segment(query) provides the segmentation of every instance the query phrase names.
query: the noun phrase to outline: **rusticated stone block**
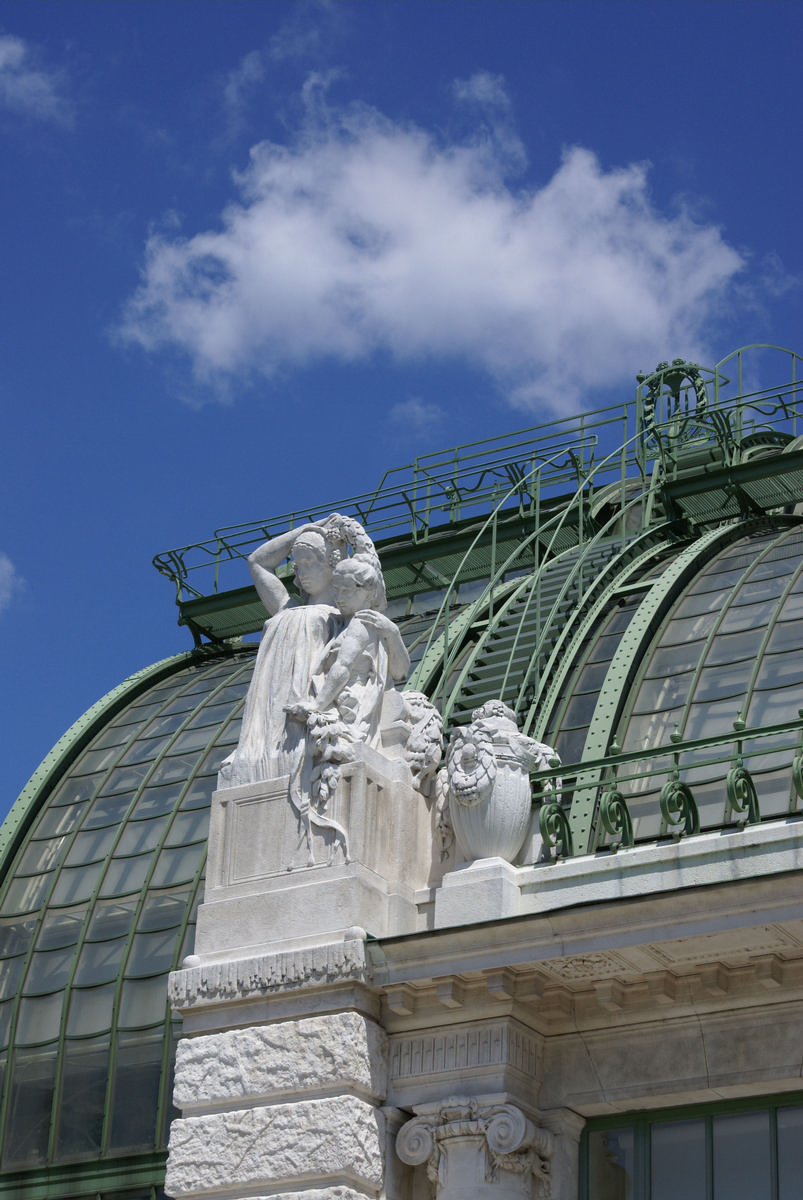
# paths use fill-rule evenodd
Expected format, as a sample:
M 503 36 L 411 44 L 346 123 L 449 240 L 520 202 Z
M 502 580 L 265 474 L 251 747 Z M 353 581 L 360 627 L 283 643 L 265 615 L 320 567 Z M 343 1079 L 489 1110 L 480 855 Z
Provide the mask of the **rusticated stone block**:
M 344 1012 L 184 1039 L 180 1040 L 177 1051 L 174 1102 L 185 1114 L 221 1106 L 219 1102 L 274 1100 L 299 1096 L 306 1091 L 353 1091 L 377 1102 L 383 1101 L 387 1086 L 387 1044 L 385 1034 L 375 1023 L 354 1012 Z
M 282 1186 L 308 1185 L 308 1190 L 329 1192 L 325 1184 L 344 1186 L 346 1198 L 350 1187 L 370 1196 L 379 1194 L 383 1176 L 382 1147 L 384 1143 L 383 1115 L 369 1104 L 354 1096 L 331 1098 L 185 1118 L 172 1123 L 165 1188 L 168 1194 L 180 1200 L 220 1192 L 236 1195 L 239 1187 L 253 1197 L 261 1185 L 273 1194 Z

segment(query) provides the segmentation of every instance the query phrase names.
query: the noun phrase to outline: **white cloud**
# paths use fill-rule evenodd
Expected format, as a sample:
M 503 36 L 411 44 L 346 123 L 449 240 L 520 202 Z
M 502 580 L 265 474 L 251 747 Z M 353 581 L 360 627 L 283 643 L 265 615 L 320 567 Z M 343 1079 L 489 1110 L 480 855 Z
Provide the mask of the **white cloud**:
M 253 92 L 265 78 L 265 56 L 260 50 L 254 50 L 245 55 L 238 66 L 227 77 L 223 87 L 223 101 L 231 133 L 241 124 L 244 110 Z
M 278 62 L 287 60 L 296 62 L 320 60 L 326 58 L 333 48 L 341 39 L 347 20 L 343 6 L 327 0 L 315 0 L 315 2 L 291 5 L 290 14 L 269 42 L 269 53 L 272 60 Z
M 0 551 L 0 614 L 9 605 L 13 597 L 21 587 L 23 582 L 10 559 Z
M 66 126 L 73 125 L 73 107 L 64 94 L 64 79 L 61 72 L 46 69 L 38 63 L 36 53 L 33 47 L 17 36 L 0 33 L 0 105 L 25 116 Z
M 510 186 L 505 148 L 492 155 L 485 135 L 443 144 L 423 129 L 393 122 L 363 105 L 334 111 L 310 83 L 307 123 L 287 146 L 266 142 L 253 147 L 249 166 L 236 180 L 241 199 L 223 211 L 220 227 L 185 238 L 155 234 L 148 242 L 141 286 L 128 304 L 121 332 L 146 348 L 175 347 L 188 354 L 197 380 L 212 383 L 300 367 L 328 358 L 350 363 L 386 351 L 400 359 L 453 358 L 488 372 L 518 405 L 572 408 L 588 387 L 616 383 L 673 356 L 704 357 L 704 337 L 729 295 L 728 286 L 744 262 L 714 225 L 658 211 L 649 198 L 647 166 L 638 163 L 606 171 L 591 151 L 570 147 L 551 180 L 541 188 Z M 477 101 L 484 86 L 492 111 L 500 112 L 502 84 L 492 76 L 477 76 L 463 90 Z
M 406 400 L 395 405 L 390 409 L 389 416 L 392 422 L 403 425 L 411 432 L 417 434 L 430 432 L 440 424 L 445 414 L 443 409 L 434 404 L 428 404 L 418 397 L 411 397 Z

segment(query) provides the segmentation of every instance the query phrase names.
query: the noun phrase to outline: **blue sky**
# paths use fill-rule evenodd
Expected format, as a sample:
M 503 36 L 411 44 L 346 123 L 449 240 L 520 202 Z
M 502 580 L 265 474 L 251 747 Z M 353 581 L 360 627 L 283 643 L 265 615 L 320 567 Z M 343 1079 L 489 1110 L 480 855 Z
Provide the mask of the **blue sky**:
M 30 3 L 0 2 L 0 405 L 3 433 L 0 517 L 0 719 L 4 740 L 2 814 L 55 741 L 86 708 L 130 673 L 191 644 L 177 624 L 171 587 L 149 564 L 154 552 L 208 538 L 215 528 L 370 490 L 385 471 L 428 451 L 632 396 L 635 373 L 679 354 L 710 365 L 739 345 L 762 340 L 803 350 L 799 47 L 803 16 L 799 3 L 728 0 L 202 0 Z

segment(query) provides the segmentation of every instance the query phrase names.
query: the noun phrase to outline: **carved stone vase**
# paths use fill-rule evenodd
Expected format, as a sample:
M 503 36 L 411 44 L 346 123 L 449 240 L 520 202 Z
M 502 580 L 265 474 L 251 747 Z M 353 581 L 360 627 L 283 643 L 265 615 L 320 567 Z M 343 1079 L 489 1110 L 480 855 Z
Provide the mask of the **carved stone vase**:
M 511 745 L 507 730 L 489 729 L 479 721 L 473 721 L 471 725 L 455 733 L 450 744 L 448 760 L 449 811 L 457 843 L 468 860 L 498 856 L 512 862 L 522 845 L 528 829 L 532 802 L 528 775 L 521 757 Z
M 529 772 L 546 768 L 560 762 L 552 748 L 519 733 L 515 713 L 500 700 L 492 700 L 473 711 L 471 724 L 453 732 L 448 751 L 445 789 L 448 800 L 448 819 L 460 848 L 468 861 L 495 856 L 512 863 L 521 849 L 529 830 L 532 806 Z
M 493 744 L 492 753 L 495 768 L 490 786 L 478 791 L 475 798 L 468 800 L 459 794 L 450 796 L 450 813 L 457 842 L 464 855 L 471 860 L 488 857 L 499 857 L 512 862 L 523 844 L 529 825 L 532 800 L 528 774 L 509 752 L 505 753 L 503 747 Z

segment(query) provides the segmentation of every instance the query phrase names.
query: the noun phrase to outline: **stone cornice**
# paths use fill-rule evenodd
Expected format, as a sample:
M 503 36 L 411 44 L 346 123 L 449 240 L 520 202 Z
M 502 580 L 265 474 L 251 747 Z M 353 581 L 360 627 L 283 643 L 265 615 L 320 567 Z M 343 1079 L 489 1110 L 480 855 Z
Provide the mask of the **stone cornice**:
M 181 1012 L 201 1006 L 226 1004 L 235 1001 L 257 999 L 280 993 L 327 988 L 341 984 L 371 984 L 372 968 L 366 957 L 365 942 L 362 938 L 352 938 L 337 943 L 229 961 L 190 964 L 170 975 L 168 988 L 170 1003 L 174 1010 Z

